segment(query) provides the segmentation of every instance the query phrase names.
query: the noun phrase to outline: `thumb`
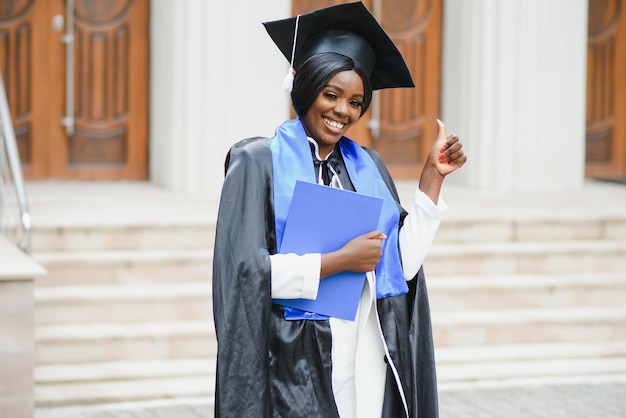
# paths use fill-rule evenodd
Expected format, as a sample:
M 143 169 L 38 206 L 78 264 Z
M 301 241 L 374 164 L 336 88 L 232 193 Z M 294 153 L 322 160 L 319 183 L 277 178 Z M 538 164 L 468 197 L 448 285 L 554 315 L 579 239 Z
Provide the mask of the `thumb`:
M 436 120 L 438 127 L 438 131 L 437 140 L 445 140 L 446 138 L 446 129 L 445 125 L 440 119 L 436 119 Z
M 383 233 L 379 231 L 375 230 L 370 232 L 365 235 L 367 239 L 380 239 L 382 240 L 386 238 L 386 235 Z

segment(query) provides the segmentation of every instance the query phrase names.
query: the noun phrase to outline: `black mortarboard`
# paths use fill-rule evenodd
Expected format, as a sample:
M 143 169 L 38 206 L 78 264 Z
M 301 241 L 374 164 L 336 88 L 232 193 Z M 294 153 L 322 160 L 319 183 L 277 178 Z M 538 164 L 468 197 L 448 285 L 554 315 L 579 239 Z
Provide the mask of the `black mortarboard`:
M 317 53 L 326 52 L 335 52 L 352 58 L 370 73 L 371 85 L 374 90 L 397 87 L 414 87 L 413 80 L 405 62 L 395 45 L 362 2 L 342 4 L 325 8 L 295 17 L 263 23 L 269 35 L 296 71 L 301 63 L 307 58 Z M 296 45 L 294 49 L 294 33 Z

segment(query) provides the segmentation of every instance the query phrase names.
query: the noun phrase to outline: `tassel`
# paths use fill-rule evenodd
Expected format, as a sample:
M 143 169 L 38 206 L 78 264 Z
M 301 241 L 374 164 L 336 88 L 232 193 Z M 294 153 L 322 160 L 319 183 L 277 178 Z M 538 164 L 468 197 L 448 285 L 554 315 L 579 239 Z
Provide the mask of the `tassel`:
M 294 68 L 290 67 L 283 81 L 282 87 L 283 91 L 287 93 L 291 93 L 293 89 L 294 75 Z
M 292 52 L 291 56 L 290 67 L 283 81 L 282 90 L 287 93 L 291 93 L 293 89 L 293 86 L 295 71 L 293 67 L 295 57 L 297 36 L 298 34 L 299 21 L 301 14 L 297 15 L 295 22 L 294 37 L 292 47 Z

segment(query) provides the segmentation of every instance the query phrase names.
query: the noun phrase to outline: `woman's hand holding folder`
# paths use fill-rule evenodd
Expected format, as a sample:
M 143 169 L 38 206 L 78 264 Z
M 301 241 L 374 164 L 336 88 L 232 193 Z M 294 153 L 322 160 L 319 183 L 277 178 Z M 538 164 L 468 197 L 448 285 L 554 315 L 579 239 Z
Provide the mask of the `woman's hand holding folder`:
M 320 277 L 322 279 L 343 271 L 366 272 L 371 271 L 375 269 L 382 255 L 382 242 L 387 236 L 379 231 L 372 231 L 356 237 L 347 243 L 341 248 L 333 252 L 322 254 Z

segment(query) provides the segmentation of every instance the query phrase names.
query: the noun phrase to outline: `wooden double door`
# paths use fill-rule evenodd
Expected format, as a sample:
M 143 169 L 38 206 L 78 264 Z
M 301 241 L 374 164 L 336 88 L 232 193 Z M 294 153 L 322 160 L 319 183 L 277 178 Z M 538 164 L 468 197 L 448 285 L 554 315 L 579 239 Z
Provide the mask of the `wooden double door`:
M 0 5 L 0 67 L 6 88 L 25 177 L 29 179 L 51 178 L 96 180 L 115 179 L 147 179 L 148 109 L 148 0 L 1 0 Z M 68 16 L 67 3 L 72 6 L 72 14 Z

